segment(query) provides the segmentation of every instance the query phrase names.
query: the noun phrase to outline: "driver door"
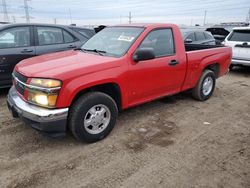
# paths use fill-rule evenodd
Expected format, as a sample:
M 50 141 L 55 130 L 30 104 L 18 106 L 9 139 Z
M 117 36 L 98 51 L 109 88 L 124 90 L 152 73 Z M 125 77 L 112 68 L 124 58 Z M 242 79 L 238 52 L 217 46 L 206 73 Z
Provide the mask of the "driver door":
M 175 48 L 173 34 L 171 28 L 165 28 L 151 31 L 144 39 L 138 48 L 152 48 L 156 58 L 149 60 L 136 62 L 132 61 L 129 68 L 129 90 L 130 92 L 128 97 L 130 105 L 135 105 L 143 102 L 152 100 L 161 96 L 167 95 L 179 92 L 185 74 L 183 64 L 179 62 L 178 56 L 175 52 Z

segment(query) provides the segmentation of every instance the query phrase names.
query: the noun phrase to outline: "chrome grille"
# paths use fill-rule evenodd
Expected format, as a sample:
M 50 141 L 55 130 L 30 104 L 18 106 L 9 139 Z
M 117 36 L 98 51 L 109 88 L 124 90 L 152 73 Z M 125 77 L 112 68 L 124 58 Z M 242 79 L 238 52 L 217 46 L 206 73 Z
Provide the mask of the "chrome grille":
M 26 86 L 22 83 L 25 83 L 26 84 L 28 79 L 27 77 L 23 75 L 16 71 L 14 71 L 13 74 L 13 78 L 14 84 L 16 88 L 17 91 L 22 95 L 24 95 L 25 87 Z

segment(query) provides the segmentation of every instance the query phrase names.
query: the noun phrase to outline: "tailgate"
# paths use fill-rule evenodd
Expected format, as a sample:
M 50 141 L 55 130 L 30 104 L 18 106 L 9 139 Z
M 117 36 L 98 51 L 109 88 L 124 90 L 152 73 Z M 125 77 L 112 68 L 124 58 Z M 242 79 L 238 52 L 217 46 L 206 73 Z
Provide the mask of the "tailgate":
M 240 44 L 236 44 L 233 48 L 233 58 L 235 59 L 250 60 L 250 43 L 238 43 Z

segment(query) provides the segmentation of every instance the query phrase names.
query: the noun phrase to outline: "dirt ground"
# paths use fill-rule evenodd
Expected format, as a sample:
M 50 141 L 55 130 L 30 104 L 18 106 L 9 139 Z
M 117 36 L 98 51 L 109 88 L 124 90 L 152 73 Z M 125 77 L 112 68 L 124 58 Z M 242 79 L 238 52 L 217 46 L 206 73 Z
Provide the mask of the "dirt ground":
M 137 187 L 206 188 L 250 188 L 250 69 L 243 68 L 232 71 L 226 76 L 218 80 L 216 89 L 212 98 L 205 102 L 198 102 L 192 99 L 188 93 L 166 98 L 124 111 L 120 115 L 116 126 L 110 135 L 102 141 L 92 144 L 79 143 L 70 136 L 54 139 L 42 136 L 18 119 L 13 119 L 7 109 L 6 104 L 6 98 L 7 90 L 2 90 L 0 96 L 0 187 L 20 187 L 24 188 L 35 187 L 129 187 Z

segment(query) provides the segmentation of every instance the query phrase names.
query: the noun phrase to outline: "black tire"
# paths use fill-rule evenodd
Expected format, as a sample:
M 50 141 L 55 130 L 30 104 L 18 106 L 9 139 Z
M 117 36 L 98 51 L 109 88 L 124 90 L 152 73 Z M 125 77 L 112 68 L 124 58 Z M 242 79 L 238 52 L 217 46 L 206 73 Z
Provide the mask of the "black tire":
M 197 83 L 196 87 L 192 89 L 192 94 L 193 98 L 200 101 L 204 101 L 210 98 L 213 93 L 216 83 L 216 79 L 215 74 L 213 71 L 209 70 L 205 70 L 202 74 L 200 78 L 198 83 Z M 212 88 L 210 92 L 208 94 L 204 94 L 203 89 L 203 84 L 206 79 L 207 78 L 209 77 L 212 78 L 213 82 Z
M 108 95 L 104 93 L 98 92 L 91 92 L 83 95 L 77 100 L 74 103 L 70 109 L 69 116 L 69 125 L 68 125 L 70 130 L 73 135 L 77 140 L 89 143 L 92 143 L 100 140 L 106 137 L 112 130 L 115 125 L 118 114 L 118 109 L 116 104 L 114 100 Z M 108 108 L 111 115 L 110 114 L 110 119 L 109 123 L 106 128 L 103 129 L 101 133 L 96 134 L 92 134 L 87 131 L 84 125 L 85 125 L 84 120 L 86 116 L 90 109 L 96 105 L 100 105 L 98 104 L 104 105 Z

